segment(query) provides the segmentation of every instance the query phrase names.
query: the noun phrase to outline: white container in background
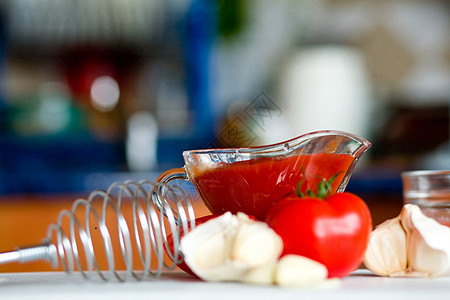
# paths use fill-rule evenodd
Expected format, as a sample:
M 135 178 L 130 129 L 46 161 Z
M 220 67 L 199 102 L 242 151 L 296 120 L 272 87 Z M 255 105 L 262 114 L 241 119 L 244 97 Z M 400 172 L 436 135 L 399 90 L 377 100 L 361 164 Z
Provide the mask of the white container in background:
M 286 117 L 298 133 L 330 129 L 347 131 L 368 138 L 371 126 L 370 122 L 371 108 L 371 88 L 363 56 L 358 50 L 350 47 L 330 45 L 332 46 L 312 46 L 300 49 L 288 60 L 278 79 L 278 99 Z
M 155 169 L 157 166 L 157 153 L 158 131 L 158 125 L 154 117 L 150 112 L 141 111 L 132 115 L 129 119 L 127 123 L 126 155 L 128 167 L 132 171 L 140 172 L 141 171 L 149 171 Z

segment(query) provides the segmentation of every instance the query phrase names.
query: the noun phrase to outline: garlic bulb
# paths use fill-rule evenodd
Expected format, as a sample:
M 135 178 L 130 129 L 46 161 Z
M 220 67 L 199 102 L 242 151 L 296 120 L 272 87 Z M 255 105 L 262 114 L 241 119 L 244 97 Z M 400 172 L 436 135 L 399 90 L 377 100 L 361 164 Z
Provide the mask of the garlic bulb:
M 403 211 L 402 221 L 405 227 L 409 229 L 407 232 L 407 241 L 408 239 L 407 249 L 410 268 L 418 274 L 423 274 L 427 276 L 435 276 L 450 275 L 450 228 L 440 224 L 433 219 L 426 216 L 421 212 L 419 207 L 414 205 Z
M 399 217 L 386 221 L 377 227 L 371 234 L 370 241 L 367 250 L 366 250 L 364 263 L 367 268 L 376 274 L 384 276 L 389 276 L 395 274 L 402 274 L 407 267 L 406 240 L 406 233 L 401 224 Z
M 431 277 L 450 275 L 450 228 L 439 223 L 433 219 L 425 216 L 417 205 L 410 204 L 406 204 L 398 217 L 386 221 L 381 224 L 372 232 L 369 244 L 365 254 L 364 263 L 367 268 L 377 275 L 388 276 L 408 276 Z
M 186 263 L 196 275 L 205 280 L 214 281 L 238 281 L 242 279 L 244 275 L 252 269 L 275 262 L 280 255 L 283 248 L 282 239 L 265 223 L 252 220 L 246 215 L 242 213 L 234 215 L 228 212 L 220 216 L 197 226 L 182 239 L 180 246 Z

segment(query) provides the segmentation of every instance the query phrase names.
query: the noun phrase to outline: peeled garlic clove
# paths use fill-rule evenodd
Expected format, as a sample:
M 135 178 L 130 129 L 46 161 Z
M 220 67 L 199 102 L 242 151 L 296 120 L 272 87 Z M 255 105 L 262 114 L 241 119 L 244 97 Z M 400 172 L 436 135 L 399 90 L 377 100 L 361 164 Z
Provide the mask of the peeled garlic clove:
M 422 273 L 426 276 L 441 276 L 450 274 L 450 228 L 439 223 L 435 220 L 424 215 L 417 205 L 406 204 L 403 209 L 400 216 L 407 233 L 407 247 L 410 270 L 411 272 Z
M 387 276 L 403 274 L 407 267 L 406 238 L 406 234 L 401 224 L 399 217 L 385 221 L 379 225 L 371 234 L 369 243 L 365 254 L 364 263 L 367 268 L 377 275 Z
M 274 279 L 277 262 L 273 262 L 271 263 L 267 263 L 263 265 L 249 269 L 242 277 L 241 280 L 244 284 L 245 283 L 264 285 L 270 285 L 274 283 Z
M 280 237 L 266 224 L 262 222 L 251 220 L 247 215 L 243 214 L 233 215 L 229 212 L 199 225 L 181 239 L 180 247 L 186 263 L 195 274 L 204 280 L 215 281 L 239 281 L 251 268 L 258 267 L 277 260 L 282 250 L 282 242 Z
M 278 262 L 275 273 L 275 282 L 281 286 L 304 286 L 316 284 L 324 281 L 327 279 L 328 273 L 326 266 L 318 262 L 302 256 L 294 255 L 285 255 Z

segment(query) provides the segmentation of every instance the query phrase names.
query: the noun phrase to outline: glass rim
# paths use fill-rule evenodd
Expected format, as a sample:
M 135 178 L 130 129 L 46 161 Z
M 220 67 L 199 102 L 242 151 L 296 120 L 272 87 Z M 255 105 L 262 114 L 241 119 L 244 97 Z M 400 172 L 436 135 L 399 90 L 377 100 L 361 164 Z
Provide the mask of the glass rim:
M 401 172 L 401 176 L 405 178 L 406 177 L 410 177 L 429 176 L 450 175 L 450 170 L 415 170 L 411 171 L 407 171 Z
M 286 144 L 287 144 L 292 148 L 298 144 L 289 145 L 298 140 L 306 139 L 310 139 L 321 136 L 334 136 L 332 135 L 340 136 L 344 136 L 359 142 L 366 149 L 370 148 L 372 144 L 366 139 L 352 133 L 336 130 L 320 130 L 303 134 L 287 140 L 276 143 L 265 145 L 249 147 L 218 148 L 203 149 L 193 150 L 189 150 L 183 151 L 183 155 L 192 154 L 204 154 L 227 153 L 234 153 L 238 152 L 242 154 L 249 153 L 249 154 L 262 153 L 278 152 L 287 149 L 283 149 Z

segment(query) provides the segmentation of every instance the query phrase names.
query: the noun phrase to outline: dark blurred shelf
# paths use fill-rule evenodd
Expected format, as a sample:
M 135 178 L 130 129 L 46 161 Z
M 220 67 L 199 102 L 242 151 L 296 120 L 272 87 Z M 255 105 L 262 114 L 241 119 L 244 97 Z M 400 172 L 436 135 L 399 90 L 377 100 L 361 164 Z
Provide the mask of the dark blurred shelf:
M 368 169 L 363 172 L 358 173 L 353 175 L 350 180 L 347 186 L 346 190 L 358 194 L 381 194 L 402 195 L 402 183 L 400 173 L 402 173 L 398 170 L 388 169 Z
M 88 135 L 67 135 L 47 137 L 24 138 L 10 135 L 0 137 L 0 194 L 23 193 L 52 193 L 85 192 L 97 188 L 106 188 L 114 182 L 132 179 L 139 180 L 144 178 L 155 179 L 157 175 L 168 169 L 183 166 L 182 152 L 186 150 L 204 148 L 211 142 L 206 138 L 198 138 L 190 136 L 162 137 L 158 140 L 158 147 L 157 151 L 158 163 L 157 170 L 139 173 L 129 172 L 126 161 L 124 141 L 99 141 Z

